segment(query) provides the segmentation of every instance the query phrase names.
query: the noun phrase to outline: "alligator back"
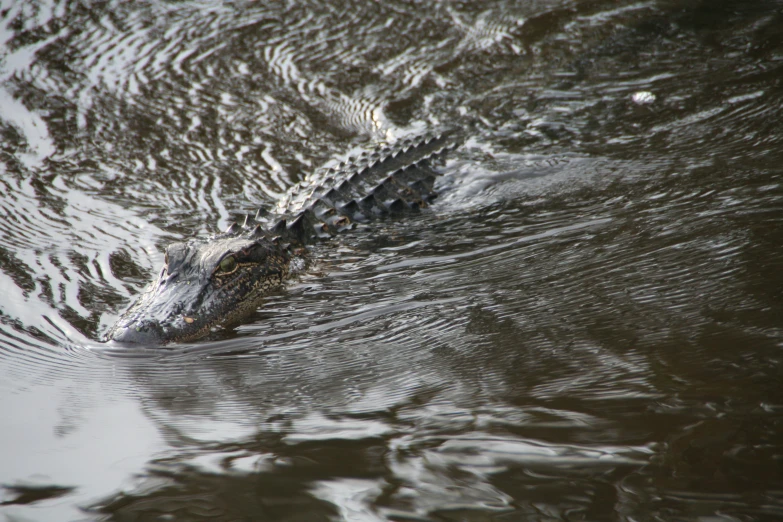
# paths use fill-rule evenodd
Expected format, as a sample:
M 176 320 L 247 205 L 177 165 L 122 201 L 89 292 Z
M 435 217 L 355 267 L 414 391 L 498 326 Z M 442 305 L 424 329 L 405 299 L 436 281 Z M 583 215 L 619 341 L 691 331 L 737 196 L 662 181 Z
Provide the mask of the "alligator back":
M 263 211 L 256 215 L 256 221 L 267 225 L 269 231 L 285 240 L 306 244 L 318 238 L 329 237 L 352 226 L 353 222 L 363 222 L 377 217 L 415 212 L 424 207 L 436 196 L 433 186 L 437 173 L 430 164 L 442 154 L 460 145 L 463 139 L 456 131 L 449 131 L 439 135 L 423 136 L 405 140 L 360 156 L 335 168 L 324 170 L 294 186 L 280 202 L 273 216 L 263 216 Z M 245 228 L 251 223 L 246 219 Z

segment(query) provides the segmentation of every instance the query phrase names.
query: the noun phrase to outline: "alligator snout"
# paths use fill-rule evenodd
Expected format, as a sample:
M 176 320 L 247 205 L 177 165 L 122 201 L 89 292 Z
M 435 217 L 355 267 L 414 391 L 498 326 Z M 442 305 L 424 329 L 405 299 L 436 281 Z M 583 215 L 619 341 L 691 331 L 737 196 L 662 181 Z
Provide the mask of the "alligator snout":
M 107 335 L 107 340 L 123 343 L 128 343 L 152 346 L 162 344 L 165 340 L 165 336 L 162 328 L 159 323 L 152 321 L 144 321 L 139 323 L 131 323 L 126 326 L 117 326 Z

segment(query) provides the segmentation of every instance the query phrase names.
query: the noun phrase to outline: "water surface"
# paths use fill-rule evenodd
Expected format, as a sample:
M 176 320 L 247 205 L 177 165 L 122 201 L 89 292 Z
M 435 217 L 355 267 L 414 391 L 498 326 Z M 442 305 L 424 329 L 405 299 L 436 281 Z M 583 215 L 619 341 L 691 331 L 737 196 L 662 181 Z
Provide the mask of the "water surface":
M 783 69 L 783 7 L 779 2 L 693 1 L 348 2 L 67 2 L 26 0 L 5 2 L 0 9 L 0 514 L 10 520 L 774 520 L 783 518 Z M 101 336 L 158 271 L 168 242 L 216 232 L 260 206 L 271 207 L 295 181 L 348 153 L 448 124 L 472 128 L 469 141 L 441 165 L 441 198 L 418 216 L 370 224 L 313 248 L 314 268 L 273 296 L 246 322 L 203 341 L 164 349 L 128 349 L 100 343 Z

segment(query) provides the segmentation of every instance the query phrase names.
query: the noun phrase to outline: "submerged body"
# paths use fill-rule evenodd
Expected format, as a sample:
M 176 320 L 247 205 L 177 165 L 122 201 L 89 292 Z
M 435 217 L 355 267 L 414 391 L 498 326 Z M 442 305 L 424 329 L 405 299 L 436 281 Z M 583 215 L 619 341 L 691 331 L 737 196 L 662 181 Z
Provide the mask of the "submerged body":
M 423 208 L 435 195 L 433 186 L 437 172 L 430 165 L 431 161 L 461 142 L 452 132 L 440 136 L 403 141 L 328 172 L 320 184 L 302 182 L 291 189 L 274 214 L 266 217 L 260 210 L 253 219 L 249 215 L 242 226 L 235 223 L 226 232 L 207 238 L 199 238 L 171 245 L 166 249 L 165 264 L 158 277 L 107 333 L 106 340 L 152 345 L 190 341 L 203 337 L 218 326 L 236 322 L 256 310 L 266 295 L 283 284 L 292 272 L 292 262 L 305 255 L 305 245 L 352 227 L 354 222 L 368 220 L 378 216 L 397 215 Z

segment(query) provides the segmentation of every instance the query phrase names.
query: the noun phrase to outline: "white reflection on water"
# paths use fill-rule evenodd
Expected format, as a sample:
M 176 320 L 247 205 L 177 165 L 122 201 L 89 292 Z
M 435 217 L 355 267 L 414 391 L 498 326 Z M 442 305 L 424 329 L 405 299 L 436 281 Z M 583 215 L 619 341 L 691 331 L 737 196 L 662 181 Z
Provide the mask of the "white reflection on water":
M 70 379 L 50 382 L 47 386 L 14 387 L 13 392 L 6 388 L 15 381 L 6 381 L 0 406 L 0 418 L 14 420 L 5 423 L 0 431 L 0 447 L 4 448 L 0 476 L 0 484 L 8 486 L 41 487 L 49 486 L 74 487 L 66 503 L 57 498 L 36 503 L 33 511 L 26 506 L 5 506 L 3 510 L 8 519 L 27 519 L 34 514 L 35 520 L 56 522 L 83 519 L 84 513 L 79 508 L 133 486 L 137 477 L 142 476 L 151 456 L 168 448 L 160 433 L 142 412 L 142 407 L 134 397 L 111 393 L 102 382 L 82 380 L 78 390 Z
M 2 107 L 2 118 L 16 127 L 21 133 L 26 145 L 24 152 L 19 152 L 18 157 L 27 168 L 41 167 L 46 159 L 56 152 L 56 148 L 48 130 L 46 122 L 36 113 L 28 109 L 4 88 L 0 85 L 0 107 Z M 0 84 L 2 84 L 2 78 L 0 78 Z

